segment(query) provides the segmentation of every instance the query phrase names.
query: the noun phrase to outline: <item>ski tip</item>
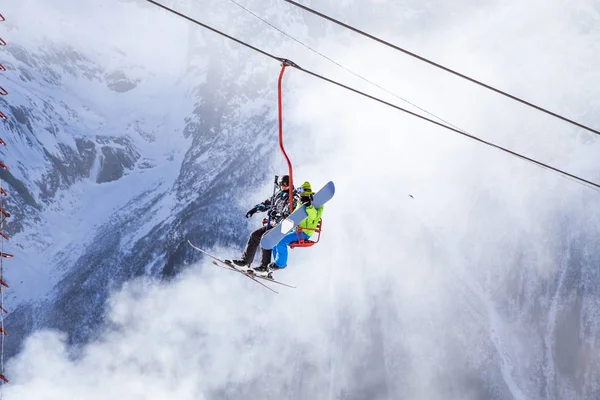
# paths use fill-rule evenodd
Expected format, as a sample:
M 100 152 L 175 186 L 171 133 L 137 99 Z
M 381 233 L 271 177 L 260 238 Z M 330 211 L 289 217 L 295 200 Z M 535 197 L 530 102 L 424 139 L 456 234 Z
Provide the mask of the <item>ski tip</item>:
M 193 244 L 192 243 L 188 238 L 187 242 L 192 248 L 200 251 L 204 253 L 205 252 Z

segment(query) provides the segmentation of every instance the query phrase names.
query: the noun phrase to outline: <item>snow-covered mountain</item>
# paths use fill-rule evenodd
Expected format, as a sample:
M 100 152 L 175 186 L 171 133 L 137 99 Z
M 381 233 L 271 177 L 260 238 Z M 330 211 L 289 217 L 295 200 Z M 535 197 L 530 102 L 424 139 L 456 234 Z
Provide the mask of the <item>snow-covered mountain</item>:
M 118 57 L 129 62 L 126 51 L 115 46 L 99 59 L 91 59 L 89 55 L 64 43 L 27 48 L 16 43 L 7 46 L 7 77 L 12 92 L 3 104 L 10 118 L 5 136 L 10 143 L 3 156 L 12 169 L 8 179 L 11 195 L 7 206 L 16 216 L 8 225 L 17 258 L 24 265 L 20 270 L 8 272 L 10 280 L 19 282 L 7 300 L 12 306 L 21 305 L 13 314 L 18 321 L 9 322 L 16 337 L 25 337 L 32 329 L 42 326 L 59 328 L 69 326 L 73 343 L 84 341 L 102 316 L 109 289 L 133 277 L 145 275 L 171 277 L 197 256 L 185 244 L 184 238 L 192 238 L 208 247 L 218 243 L 241 243 L 240 231 L 244 231 L 236 198 L 244 187 L 261 182 L 267 175 L 267 160 L 275 151 L 263 147 L 265 143 L 273 142 L 273 117 L 267 117 L 266 100 L 273 92 L 263 84 L 248 85 L 247 79 L 261 79 L 244 73 L 246 65 L 204 54 L 218 53 L 221 44 L 203 40 L 200 32 L 186 36 L 188 52 L 180 57 L 179 75 L 166 78 L 157 75 L 150 66 L 132 64 L 115 69 L 105 65 L 101 58 Z
M 3 64 L 9 69 L 0 76 L 9 96 L 0 98 L 0 108 L 9 118 L 0 135 L 9 144 L 0 154 L 10 170 L 1 174 L 9 193 L 6 207 L 10 212 L 7 249 L 16 259 L 4 261 L 11 289 L 6 291 L 8 376 L 6 398 L 311 399 L 597 399 L 600 395 L 599 302 L 598 193 L 554 174 L 375 104 L 290 69 L 285 76 L 284 103 L 285 138 L 297 181 L 310 180 L 315 187 L 334 179 L 338 192 L 325 212 L 323 241 L 312 249 L 291 251 L 290 266 L 277 277 L 298 287 L 275 296 L 240 276 L 216 269 L 185 244 L 186 238 L 223 256 L 236 256 L 259 219 L 245 221 L 244 211 L 269 195 L 273 175 L 286 172 L 276 139 L 276 81 L 280 65 L 143 1 L 90 2 L 25 0 L 2 7 Z M 306 3 L 433 59 L 598 128 L 598 82 L 600 10 L 593 3 L 495 2 L 486 4 L 373 0 Z M 472 133 L 598 182 L 597 138 L 381 47 L 279 1 L 239 2 L 328 56 Z M 165 3 L 258 47 L 412 109 L 402 101 L 374 88 L 267 26 L 231 2 L 178 0 Z

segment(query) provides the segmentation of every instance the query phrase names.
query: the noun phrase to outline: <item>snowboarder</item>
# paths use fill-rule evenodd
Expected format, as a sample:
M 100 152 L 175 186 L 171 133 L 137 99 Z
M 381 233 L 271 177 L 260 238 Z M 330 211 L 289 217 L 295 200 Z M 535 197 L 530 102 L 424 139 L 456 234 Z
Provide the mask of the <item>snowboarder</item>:
M 271 229 L 290 214 L 289 203 L 289 186 L 290 184 L 288 175 L 284 175 L 279 184 L 279 190 L 273 197 L 266 200 L 252 208 L 245 214 L 246 218 L 251 218 L 256 212 L 267 212 L 270 219 L 269 223 L 251 233 L 244 250 L 240 258 L 232 260 L 225 260 L 228 264 L 233 264 L 239 267 L 248 267 L 253 261 L 261 239 L 264 233 Z M 271 260 L 272 250 L 261 248 L 261 259 L 260 266 L 254 269 L 256 270 L 260 269 L 266 271 Z M 294 200 L 294 208 L 298 203 L 299 197 L 295 189 L 293 192 Z
M 314 193 L 309 182 L 304 182 L 302 186 L 295 191 L 300 195 L 300 204 L 297 205 L 296 209 L 303 205 L 306 206 L 306 210 L 308 217 L 301 222 L 298 227 L 290 232 L 272 249 L 273 257 L 273 262 L 266 264 L 262 264 L 253 270 L 260 276 L 268 276 L 271 272 L 287 267 L 288 250 L 287 246 L 291 243 L 301 239 L 308 240 L 315 230 L 321 218 L 324 207 L 315 208 L 312 203 Z

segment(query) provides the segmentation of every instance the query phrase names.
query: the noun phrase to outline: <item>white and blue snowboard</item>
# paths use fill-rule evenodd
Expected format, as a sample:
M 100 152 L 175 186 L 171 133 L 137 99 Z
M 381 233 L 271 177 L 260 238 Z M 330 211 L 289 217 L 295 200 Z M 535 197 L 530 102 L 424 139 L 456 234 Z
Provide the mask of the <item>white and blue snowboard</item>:
M 303 206 L 297 209 L 284 220 L 262 236 L 261 243 L 261 247 L 265 249 L 272 249 L 287 234 L 304 220 L 308 217 L 304 204 Z M 316 208 L 318 208 L 330 200 L 335 195 L 335 187 L 334 183 L 330 181 L 313 196 L 312 205 Z

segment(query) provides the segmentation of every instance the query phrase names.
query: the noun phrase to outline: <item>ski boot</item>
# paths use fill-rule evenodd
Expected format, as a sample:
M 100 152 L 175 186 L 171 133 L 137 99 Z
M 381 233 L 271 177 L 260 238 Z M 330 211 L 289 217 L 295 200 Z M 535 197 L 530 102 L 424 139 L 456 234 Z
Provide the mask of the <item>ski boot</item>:
M 257 267 L 252 270 L 254 274 L 260 277 L 271 279 L 273 279 L 273 277 L 271 272 L 272 270 L 268 267 L 270 266 L 266 266 L 260 265 L 262 266 Z
M 269 263 L 267 267 L 268 267 L 269 271 L 278 271 L 282 269 L 286 268 L 286 266 L 281 267 L 277 265 L 273 262 Z
M 236 259 L 234 260 L 225 260 L 225 264 L 226 263 L 230 265 L 236 269 L 243 271 L 246 271 L 250 269 L 245 261 L 241 259 Z

